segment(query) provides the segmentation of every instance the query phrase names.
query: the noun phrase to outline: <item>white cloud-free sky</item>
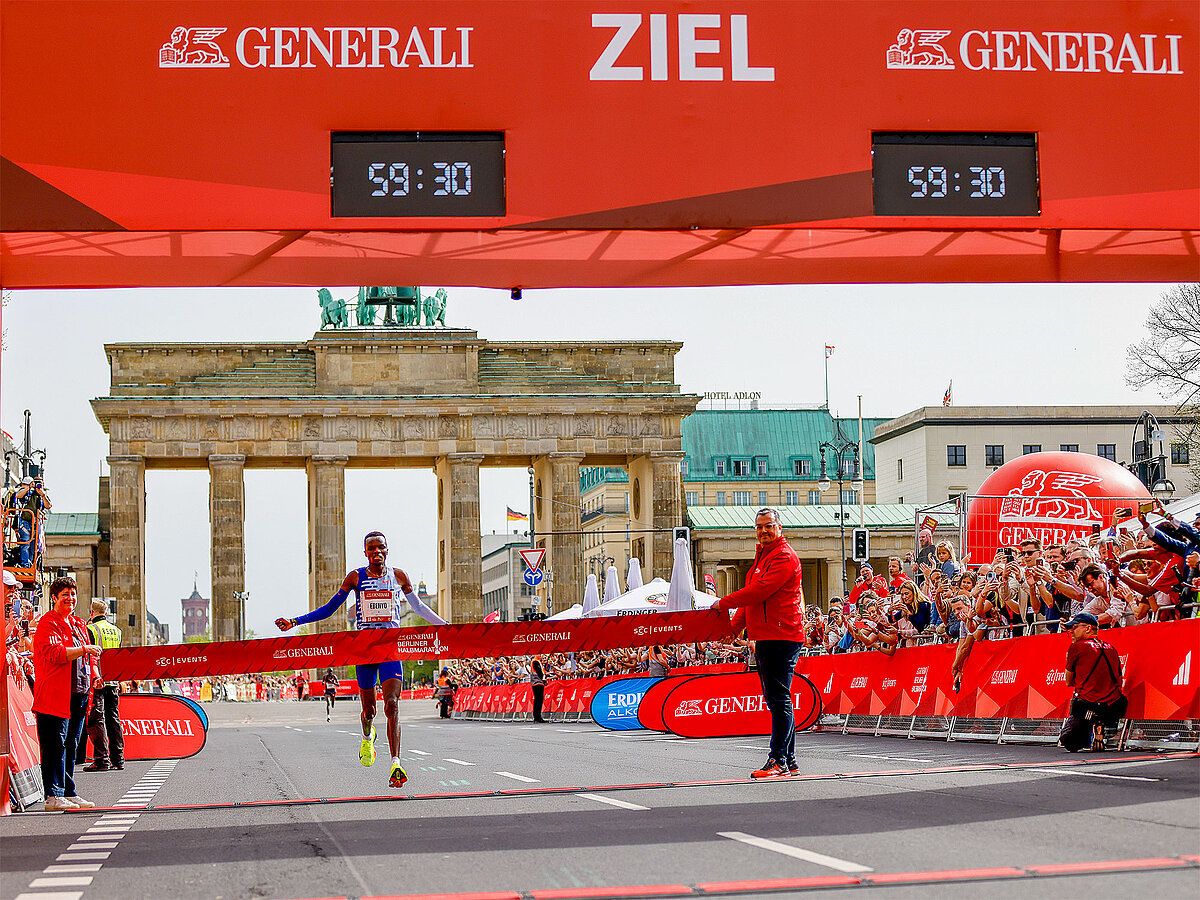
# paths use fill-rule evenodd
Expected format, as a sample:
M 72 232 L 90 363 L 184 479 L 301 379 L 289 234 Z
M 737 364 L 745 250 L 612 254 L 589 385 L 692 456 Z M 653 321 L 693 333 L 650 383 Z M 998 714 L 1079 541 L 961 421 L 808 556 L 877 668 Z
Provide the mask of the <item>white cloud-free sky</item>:
M 937 405 L 952 378 L 954 405 L 1153 404 L 1162 400 L 1151 392 L 1134 392 L 1124 382 L 1126 346 L 1142 337 L 1147 312 L 1169 284 L 1082 285 L 858 285 L 529 291 L 516 303 L 503 291 L 451 287 L 446 319 L 451 326 L 475 328 L 482 338 L 544 340 L 680 340 L 685 345 L 676 358 L 676 380 L 686 392 L 761 390 L 764 406 L 817 405 L 824 401 L 823 346 L 837 347 L 829 363 L 829 393 L 834 413 L 854 416 L 861 393 L 865 416 L 893 417 L 922 405 Z M 47 450 L 46 477 L 56 512 L 95 512 L 98 476 L 107 453 L 107 438 L 93 415 L 88 401 L 109 392 L 104 342 L 304 340 L 316 331 L 320 321 L 315 289 L 202 289 L 14 292 L 2 315 L 5 336 L 0 387 L 0 424 L 19 444 L 24 440 L 23 409 L 32 410 L 33 446 Z M 247 626 L 263 637 L 274 633 L 274 618 L 307 610 L 306 490 L 303 470 L 247 470 L 246 479 Z M 151 471 L 147 477 L 147 597 L 150 610 L 171 626 L 172 641 L 181 635 L 179 599 L 191 594 L 194 578 L 203 596 L 210 596 L 207 471 Z M 435 581 L 435 479 L 430 471 L 349 470 L 347 474 L 347 562 L 359 564 L 362 534 L 377 529 L 389 534 L 392 562 L 431 584 Z M 505 531 L 505 506 L 527 512 L 527 477 L 523 468 L 481 473 L 481 529 Z

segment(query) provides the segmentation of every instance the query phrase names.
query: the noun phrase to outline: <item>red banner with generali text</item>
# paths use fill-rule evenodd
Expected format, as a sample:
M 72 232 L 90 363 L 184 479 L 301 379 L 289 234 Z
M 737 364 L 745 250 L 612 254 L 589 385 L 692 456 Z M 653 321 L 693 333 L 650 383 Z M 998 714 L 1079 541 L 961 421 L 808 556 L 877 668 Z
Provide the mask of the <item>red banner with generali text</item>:
M 240 674 L 375 663 L 392 660 L 459 659 L 589 651 L 718 640 L 732 635 L 728 615 L 713 609 L 576 620 L 435 626 L 406 629 L 378 629 L 241 641 L 117 648 L 103 651 L 101 664 L 107 679 L 119 680 Z
M 1065 684 L 1064 662 L 1071 637 L 1064 633 L 975 643 L 965 667 L 960 692 L 953 691 L 950 669 L 956 649 L 954 644 L 901 649 L 892 657 L 870 652 L 801 658 L 797 670 L 809 678 L 821 692 L 825 712 L 834 714 L 1049 719 L 1066 717 L 1073 690 Z M 1125 692 L 1129 700 L 1128 718 L 1158 720 L 1184 719 L 1200 717 L 1199 673 L 1193 673 L 1196 651 L 1200 644 L 1200 619 L 1107 630 L 1100 636 L 1116 648 L 1122 660 Z

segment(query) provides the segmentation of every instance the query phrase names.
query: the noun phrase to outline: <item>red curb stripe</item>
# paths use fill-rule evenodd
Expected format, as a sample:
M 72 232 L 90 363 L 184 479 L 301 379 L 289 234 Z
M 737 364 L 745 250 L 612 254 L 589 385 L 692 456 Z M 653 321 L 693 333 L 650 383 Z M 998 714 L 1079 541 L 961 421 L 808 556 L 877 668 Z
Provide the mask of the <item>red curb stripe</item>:
M 527 891 L 528 896 L 534 900 L 559 900 L 559 898 L 611 898 L 694 895 L 693 888 L 677 883 L 676 885 L 643 885 L 608 887 L 548 889 Z
M 891 873 L 864 875 L 861 880 L 865 883 L 882 885 L 891 883 L 957 881 L 1021 877 L 1028 877 L 1022 869 L 1011 867 L 994 867 L 973 869 Z
M 696 888 L 707 893 L 721 893 L 771 891 L 794 889 L 849 886 L 862 883 L 860 878 L 844 875 L 835 876 L 817 876 L 797 878 L 752 880 L 702 883 L 696 885 Z
M 380 895 L 360 898 L 360 900 L 521 900 L 521 896 L 518 892 L 502 891 L 494 892 L 475 892 L 405 895 Z
M 1035 874 L 1044 875 L 1135 870 L 1155 868 L 1175 868 L 1189 866 L 1182 858 L 1168 857 L 1139 859 L 1036 865 L 1022 867 L 1027 871 Z
M 1178 858 L 1193 863 L 1200 863 L 1200 855 L 1182 855 Z

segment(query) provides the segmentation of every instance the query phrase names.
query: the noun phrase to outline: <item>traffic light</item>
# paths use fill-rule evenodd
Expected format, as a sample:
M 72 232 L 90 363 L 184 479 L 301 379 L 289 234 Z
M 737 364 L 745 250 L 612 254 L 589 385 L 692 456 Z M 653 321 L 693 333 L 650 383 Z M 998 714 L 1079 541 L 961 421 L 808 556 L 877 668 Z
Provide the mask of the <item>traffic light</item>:
M 690 528 L 686 526 L 678 526 L 673 528 L 673 542 L 676 540 L 683 539 L 687 544 L 688 550 L 690 554 Z
M 857 562 L 863 562 L 869 560 L 869 531 L 865 528 L 854 528 L 852 534 L 852 559 Z

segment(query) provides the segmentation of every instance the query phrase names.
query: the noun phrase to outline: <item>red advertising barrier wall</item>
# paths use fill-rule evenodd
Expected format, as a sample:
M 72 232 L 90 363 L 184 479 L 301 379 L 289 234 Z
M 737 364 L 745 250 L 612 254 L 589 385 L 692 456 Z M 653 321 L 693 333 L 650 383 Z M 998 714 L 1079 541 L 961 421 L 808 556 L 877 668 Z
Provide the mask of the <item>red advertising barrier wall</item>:
M 40 754 L 35 715 L 32 710 L 33 692 L 19 667 L 9 664 L 6 668 L 8 699 L 8 764 L 11 771 L 20 772 L 39 766 Z
M 818 687 L 827 713 L 864 715 L 998 717 L 1041 719 L 1066 717 L 1072 690 L 1065 684 L 1064 661 L 1071 637 L 1063 633 L 975 643 L 967 662 L 960 692 L 954 693 L 949 670 L 955 654 L 954 644 L 901 649 L 892 657 L 870 652 L 801 658 L 797 669 Z M 1129 700 L 1127 718 L 1159 720 L 1195 718 L 1200 715 L 1199 674 L 1192 675 L 1192 659 L 1200 641 L 1200 619 L 1105 631 L 1101 635 L 1119 651 L 1124 671 L 1125 692 Z
M 130 694 L 120 696 L 120 717 L 125 743 L 124 755 L 126 760 L 154 759 L 183 759 L 194 755 L 202 749 L 206 741 L 206 730 L 203 722 L 193 707 L 185 700 L 169 695 L 145 694 Z
M 147 679 L 277 671 L 283 669 L 366 664 L 392 660 L 497 657 L 588 651 L 719 640 L 732 634 L 728 616 L 716 609 L 593 619 L 437 626 L 406 629 L 379 629 L 239 641 L 106 649 L 102 655 L 102 669 L 110 680 Z

